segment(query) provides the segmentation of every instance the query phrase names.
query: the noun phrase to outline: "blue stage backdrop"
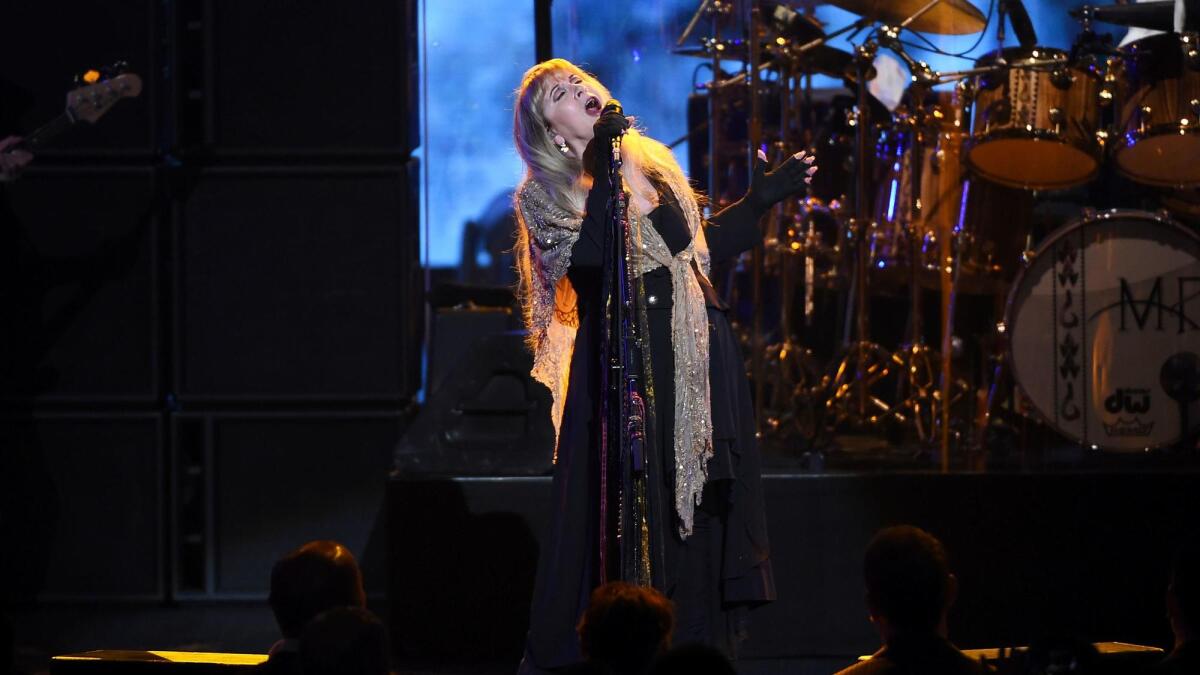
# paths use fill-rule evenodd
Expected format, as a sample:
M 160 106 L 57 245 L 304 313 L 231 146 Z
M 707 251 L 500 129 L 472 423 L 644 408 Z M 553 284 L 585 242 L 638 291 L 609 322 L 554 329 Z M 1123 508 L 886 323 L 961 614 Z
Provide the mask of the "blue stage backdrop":
M 522 172 L 511 142 L 512 95 L 522 72 L 534 62 L 533 0 L 422 0 L 423 49 L 422 60 L 424 184 L 421 197 L 424 263 L 434 267 L 459 267 L 463 261 L 462 233 L 467 222 L 487 220 L 506 201 Z M 686 134 L 686 103 L 688 95 L 711 75 L 701 59 L 673 55 L 671 51 L 700 0 L 627 0 L 620 2 L 582 2 L 578 0 L 553 0 L 554 54 L 580 63 L 600 77 L 650 135 L 669 143 Z M 1043 46 L 1068 47 L 1078 33 L 1077 23 L 1066 14 L 1083 0 L 1024 0 Z M 994 20 L 983 35 L 969 36 L 927 36 L 940 50 L 965 53 L 962 57 L 942 56 L 923 49 L 912 52 L 941 72 L 969 68 L 976 57 L 997 48 Z M 854 15 L 830 6 L 817 6 L 816 14 L 829 32 L 854 21 Z M 694 44 L 711 33 L 708 21 L 701 21 L 687 44 Z M 969 0 L 987 14 L 995 0 Z M 817 87 L 838 87 L 840 83 L 828 78 L 817 78 Z M 677 155 L 686 168 L 687 144 L 677 146 Z M 849 50 L 848 41 L 840 38 L 831 44 Z M 475 262 L 486 265 L 490 261 L 480 252 Z M 1006 44 L 1016 43 L 1010 26 Z M 1124 31 L 1113 26 L 1116 41 Z M 908 42 L 921 42 L 911 35 Z

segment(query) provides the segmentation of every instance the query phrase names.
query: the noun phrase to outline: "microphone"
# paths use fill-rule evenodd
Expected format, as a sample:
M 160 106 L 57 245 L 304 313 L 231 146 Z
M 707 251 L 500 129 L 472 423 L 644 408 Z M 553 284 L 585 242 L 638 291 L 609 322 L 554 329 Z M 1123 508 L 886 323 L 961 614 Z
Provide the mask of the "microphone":
M 619 114 L 623 114 L 623 108 L 621 103 L 617 99 L 613 98 L 608 101 L 603 108 L 601 114 L 606 114 L 610 112 L 614 112 Z
M 1011 24 L 1021 46 L 1027 48 L 1036 46 L 1038 42 L 1035 29 L 1022 0 L 1005 0 L 1007 7 Z

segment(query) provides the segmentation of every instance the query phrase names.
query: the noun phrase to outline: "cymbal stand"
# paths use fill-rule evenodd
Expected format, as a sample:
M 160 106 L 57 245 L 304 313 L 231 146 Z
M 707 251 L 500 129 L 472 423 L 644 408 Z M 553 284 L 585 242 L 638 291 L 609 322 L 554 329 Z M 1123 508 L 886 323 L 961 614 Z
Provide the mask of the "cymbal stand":
M 811 214 L 805 212 L 803 218 L 795 200 L 783 200 L 772 209 L 766 241 L 768 254 L 776 258 L 780 289 L 779 341 L 766 347 L 764 357 L 768 364 L 766 380 L 770 388 L 764 403 L 763 431 L 782 440 L 801 438 L 816 446 L 820 430 L 817 401 L 820 391 L 820 370 L 811 351 L 805 347 L 794 331 L 793 312 L 797 282 L 794 274 L 798 261 L 803 267 L 805 290 L 805 320 L 810 320 L 814 257 L 807 240 L 800 251 L 788 247 L 799 233 L 796 228 L 812 225 Z M 793 86 L 793 78 L 803 77 L 803 68 L 798 76 L 794 58 L 780 59 L 780 133 L 774 144 L 772 160 L 777 165 L 783 162 L 791 148 L 805 144 L 799 133 L 809 125 L 805 116 L 810 109 L 809 92 L 804 91 L 802 101 L 796 102 L 798 86 Z
M 708 97 L 708 131 L 709 167 L 708 186 L 710 202 L 714 211 L 719 210 L 721 194 L 718 180 L 720 176 L 720 118 L 721 108 L 719 99 L 721 94 L 721 50 L 713 48 L 712 53 L 712 83 L 709 88 Z M 732 8 L 730 2 L 718 0 L 705 0 L 696 15 L 706 12 L 712 17 L 712 44 L 719 45 L 721 38 L 722 22 L 730 15 Z M 687 36 L 688 30 L 681 38 L 681 42 Z
M 902 213 L 908 213 L 904 233 L 908 246 L 910 325 L 909 342 L 891 355 L 893 362 L 904 373 L 897 383 L 898 395 L 893 414 L 899 422 L 910 422 L 920 443 L 928 443 L 933 440 L 938 421 L 937 364 L 940 360 L 936 351 L 927 344 L 924 336 L 921 274 L 923 270 L 922 250 L 925 231 L 923 204 L 925 150 L 930 123 L 925 104 L 925 98 L 937 76 L 925 62 L 915 60 L 904 49 L 899 39 L 900 27 L 884 26 L 878 32 L 879 44 L 896 54 L 907 66 L 912 75 L 910 129 L 910 140 L 907 147 L 910 181 L 908 206 Z
M 871 388 L 890 374 L 890 356 L 884 348 L 870 341 L 868 309 L 868 283 L 871 228 L 868 195 L 868 152 L 871 124 L 866 78 L 878 47 L 872 39 L 856 47 L 855 65 L 857 76 L 857 109 L 854 120 L 856 128 L 855 177 L 855 216 L 850 222 L 850 231 L 855 243 L 855 261 L 851 312 L 855 319 L 854 339 L 845 343 L 843 353 L 827 383 L 831 393 L 825 405 L 833 414 L 834 425 L 845 422 L 860 426 L 877 424 L 892 411 L 887 403 L 871 393 Z
M 703 0 L 677 40 L 676 45 L 678 47 L 683 45 L 691 34 L 699 21 L 707 12 L 711 11 L 710 6 L 714 0 Z

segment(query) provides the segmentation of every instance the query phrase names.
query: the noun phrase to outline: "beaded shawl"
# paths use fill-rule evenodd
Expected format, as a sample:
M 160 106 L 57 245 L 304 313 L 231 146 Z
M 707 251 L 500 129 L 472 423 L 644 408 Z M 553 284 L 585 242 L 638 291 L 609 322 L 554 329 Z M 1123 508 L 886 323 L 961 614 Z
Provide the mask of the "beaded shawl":
M 682 538 L 692 532 L 694 508 L 699 503 L 707 475 L 707 463 L 713 452 L 709 375 L 709 348 L 707 312 L 698 274 L 708 275 L 710 262 L 698 207 L 693 194 L 675 194 L 693 237 L 686 248 L 673 256 L 649 218 L 630 207 L 629 217 L 636 245 L 631 253 L 631 272 L 639 276 L 659 267 L 668 267 L 672 283 L 671 336 L 675 367 L 674 442 L 675 489 L 674 502 Z M 570 374 L 570 365 L 578 326 L 578 298 L 567 276 L 572 250 L 581 233 L 582 216 L 555 205 L 546 189 L 532 177 L 527 177 L 515 193 L 515 210 L 519 222 L 516 254 L 521 281 L 521 301 L 528 333 L 528 345 L 535 357 L 531 375 L 550 389 L 553 403 L 551 413 L 557 444 Z

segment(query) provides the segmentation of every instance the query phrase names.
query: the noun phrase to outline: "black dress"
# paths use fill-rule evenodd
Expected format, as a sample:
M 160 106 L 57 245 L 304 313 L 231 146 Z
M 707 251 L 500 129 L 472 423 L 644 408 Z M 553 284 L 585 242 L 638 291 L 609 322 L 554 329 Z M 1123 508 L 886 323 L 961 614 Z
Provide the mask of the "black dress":
M 755 436 L 752 404 L 741 351 L 720 302 L 708 288 L 709 368 L 714 454 L 708 465 L 708 483 L 695 513 L 692 535 L 681 540 L 673 505 L 674 360 L 671 338 L 671 277 L 664 267 L 644 274 L 651 360 L 656 391 L 657 431 L 654 439 L 658 452 L 647 454 L 663 458 L 662 483 L 649 490 L 668 523 L 661 523 L 664 567 L 655 577 L 660 588 L 677 606 L 675 643 L 698 642 L 714 645 L 734 656 L 738 639 L 743 635 L 746 609 L 774 599 L 760 474 L 761 460 Z M 573 353 L 555 468 L 551 527 L 542 540 L 522 673 L 534 673 L 563 668 L 580 660 L 576 626 L 598 581 L 599 537 L 598 425 L 594 419 L 595 395 L 599 389 L 598 352 L 601 332 L 600 267 L 606 190 L 599 187 L 590 192 L 581 234 L 573 249 L 568 276 L 578 295 L 580 322 Z M 705 232 L 713 262 L 731 258 L 759 242 L 758 211 L 740 202 L 714 217 Z M 684 215 L 666 187 L 659 187 L 660 206 L 648 215 L 673 254 L 685 249 L 691 239 Z

